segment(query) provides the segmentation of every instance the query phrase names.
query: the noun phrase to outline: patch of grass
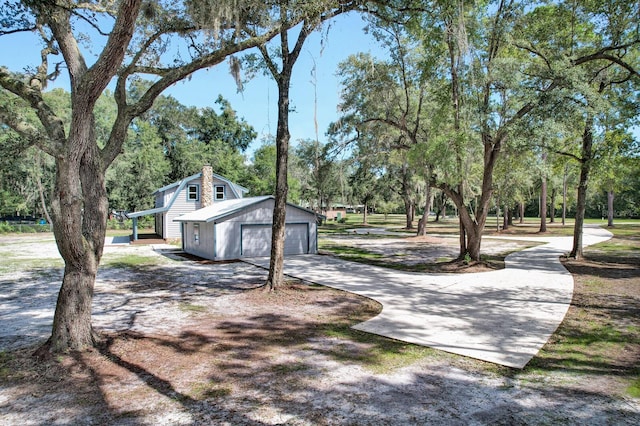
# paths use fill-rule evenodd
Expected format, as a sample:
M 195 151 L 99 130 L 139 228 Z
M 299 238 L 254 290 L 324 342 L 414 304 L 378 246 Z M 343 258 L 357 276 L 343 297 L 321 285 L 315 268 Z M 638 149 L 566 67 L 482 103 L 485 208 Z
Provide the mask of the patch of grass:
M 184 312 L 195 313 L 199 313 L 206 312 L 207 308 L 205 306 L 193 304 L 185 302 L 181 302 L 179 305 L 179 309 Z
M 374 301 L 370 300 L 366 303 L 362 304 L 341 321 L 328 322 L 322 325 L 319 330 L 321 334 L 336 341 L 322 351 L 328 355 L 340 361 L 356 363 L 377 374 L 384 374 L 403 367 L 411 365 L 425 358 L 440 359 L 455 359 L 459 357 L 441 351 L 388 338 L 382 336 L 353 329 L 353 325 L 360 323 L 378 314 L 381 309 L 381 305 Z
M 14 356 L 11 354 L 4 351 L 0 351 L 0 379 L 4 380 L 8 379 L 12 372 L 12 369 L 7 365 L 14 360 Z
M 607 227 L 605 223 L 601 226 L 606 229 L 615 235 L 615 236 L 620 238 L 625 237 L 629 237 L 636 240 L 640 239 L 640 220 L 630 221 L 625 220 L 618 224 L 614 223 L 614 227 Z
M 108 267 L 121 268 L 125 268 L 154 265 L 157 264 L 159 260 L 158 257 L 152 256 L 142 256 L 133 254 L 131 255 L 127 255 L 105 256 L 102 261 L 102 266 Z
M 539 373 L 546 374 L 550 371 L 558 369 L 572 371 L 578 374 L 601 373 L 609 369 L 609 374 L 622 374 L 612 362 L 612 358 L 623 351 L 626 346 L 640 345 L 640 340 L 637 333 L 630 333 L 608 324 L 601 324 L 599 320 L 581 321 L 579 327 L 563 324 L 556 332 L 550 341 L 531 363 L 530 367 Z
M 632 383 L 626 390 L 628 395 L 635 398 L 640 398 L 640 377 L 637 377 Z
M 631 241 L 626 242 L 622 241 L 608 241 L 604 242 L 598 244 L 593 247 L 593 251 L 594 250 L 605 252 L 633 251 L 640 251 L 640 247 L 639 247 Z
M 292 373 L 309 370 L 311 366 L 303 362 L 299 362 L 284 363 L 272 365 L 270 368 L 276 374 L 285 376 Z
M 192 398 L 198 400 L 218 398 L 228 397 L 232 392 L 231 388 L 227 386 L 222 386 L 212 381 L 208 381 L 204 382 L 195 383 L 191 388 L 189 393 Z
M 0 273 L 23 271 L 37 271 L 41 276 L 45 277 L 52 273 L 51 270 L 64 267 L 64 261 L 60 258 L 37 258 L 27 259 L 8 256 L 4 256 L 0 261 Z
M 329 326 L 323 330 L 326 336 L 338 339 L 337 343 L 332 345 L 326 352 L 337 360 L 357 363 L 377 374 L 383 374 L 388 373 L 396 369 L 411 365 L 426 357 L 442 357 L 448 354 L 426 347 L 411 344 L 356 330 L 346 325 L 335 324 Z
M 332 235 L 347 234 L 346 230 L 351 228 L 358 227 L 358 225 L 349 224 L 345 223 L 334 222 L 330 222 L 318 227 L 318 231 L 319 235 Z
M 345 245 L 341 245 L 333 243 L 325 243 L 327 242 L 319 244 L 321 248 L 330 251 L 337 256 L 344 259 L 356 261 L 366 263 L 366 260 L 379 259 L 383 257 L 381 254 L 376 253 L 360 248 Z
M 595 277 L 589 277 L 584 280 L 583 283 L 587 288 L 594 291 L 600 289 L 604 284 L 603 280 L 601 278 Z

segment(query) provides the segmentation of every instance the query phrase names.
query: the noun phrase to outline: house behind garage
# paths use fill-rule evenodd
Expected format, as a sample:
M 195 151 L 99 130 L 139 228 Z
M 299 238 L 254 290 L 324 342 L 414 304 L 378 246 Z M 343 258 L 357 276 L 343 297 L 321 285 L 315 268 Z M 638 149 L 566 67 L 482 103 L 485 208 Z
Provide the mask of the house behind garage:
M 260 196 L 216 202 L 207 207 L 180 216 L 174 220 L 182 225 L 182 247 L 185 252 L 207 259 L 216 260 L 229 260 L 250 257 L 270 256 L 274 204 L 275 200 L 273 196 Z M 317 253 L 317 223 L 318 215 L 314 212 L 292 204 L 287 203 L 286 208 L 284 255 Z
M 138 240 L 137 223 L 138 217 L 153 215 L 155 220 L 155 232 L 160 239 L 176 239 L 181 237 L 181 229 L 180 224 L 174 221 L 175 218 L 184 214 L 198 210 L 211 204 L 236 199 L 241 199 L 248 190 L 241 186 L 230 181 L 224 177 L 214 173 L 210 165 L 205 165 L 201 172 L 160 188 L 153 193 L 155 200 L 153 209 L 129 213 L 128 217 L 133 219 L 133 240 Z

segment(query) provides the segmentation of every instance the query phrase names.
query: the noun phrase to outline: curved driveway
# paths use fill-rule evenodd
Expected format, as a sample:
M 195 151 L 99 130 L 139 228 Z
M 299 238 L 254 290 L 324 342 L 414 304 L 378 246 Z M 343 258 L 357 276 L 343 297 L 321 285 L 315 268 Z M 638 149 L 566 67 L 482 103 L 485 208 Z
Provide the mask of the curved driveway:
M 572 237 L 513 237 L 512 239 L 538 241 L 544 244 L 509 255 L 505 261 L 505 269 L 481 273 L 459 274 L 428 274 L 403 272 L 346 261 L 327 256 L 307 255 L 285 258 L 285 274 L 293 277 L 366 296 L 382 304 L 383 308 L 379 315 L 353 327 L 372 333 L 516 368 L 523 368 L 542 347 L 563 320 L 572 298 L 573 278 L 559 261 L 559 256 L 569 251 L 572 244 Z M 598 227 L 584 227 L 584 246 L 611 239 L 612 234 Z M 260 258 L 249 262 L 267 268 L 269 259 Z

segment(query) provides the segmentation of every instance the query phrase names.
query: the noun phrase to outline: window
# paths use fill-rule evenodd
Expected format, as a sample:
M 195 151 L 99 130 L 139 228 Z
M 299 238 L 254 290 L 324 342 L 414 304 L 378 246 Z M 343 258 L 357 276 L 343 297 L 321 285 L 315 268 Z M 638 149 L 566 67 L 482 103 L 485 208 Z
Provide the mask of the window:
M 197 245 L 199 245 L 199 224 L 194 224 L 193 233 L 194 239 L 194 243 Z
M 190 201 L 198 201 L 199 199 L 199 185 L 188 185 L 187 190 L 187 200 Z
M 225 186 L 223 185 L 217 185 L 215 186 L 214 187 L 214 200 L 217 201 L 225 200 Z

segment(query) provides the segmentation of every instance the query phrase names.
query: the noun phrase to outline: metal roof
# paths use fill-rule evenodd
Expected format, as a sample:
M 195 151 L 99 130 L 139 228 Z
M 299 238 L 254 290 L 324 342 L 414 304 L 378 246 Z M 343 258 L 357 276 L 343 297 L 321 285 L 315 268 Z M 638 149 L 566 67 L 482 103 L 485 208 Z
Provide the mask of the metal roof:
M 135 218 L 148 215 L 165 212 L 169 210 L 170 205 L 168 205 L 164 207 L 155 208 L 131 213 L 127 213 L 127 217 L 130 218 Z
M 262 202 L 269 199 L 276 199 L 271 195 L 261 196 L 238 199 L 228 200 L 216 202 L 212 205 L 180 216 L 174 219 L 174 221 L 183 222 L 208 222 L 217 221 L 251 206 Z M 307 212 L 318 216 L 322 216 L 312 211 L 293 204 L 287 203 L 287 205 Z
M 178 196 L 187 183 L 202 176 L 202 172 L 198 173 L 181 180 L 165 186 L 154 191 L 153 195 L 166 191 L 175 187 L 179 187 L 174 193 L 172 197 L 165 206 L 131 213 L 126 216 L 134 218 L 168 211 L 172 206 Z M 243 193 L 249 193 L 248 189 L 234 183 L 220 175 L 213 173 L 213 177 L 228 184 L 234 194 L 237 198 L 241 197 Z

